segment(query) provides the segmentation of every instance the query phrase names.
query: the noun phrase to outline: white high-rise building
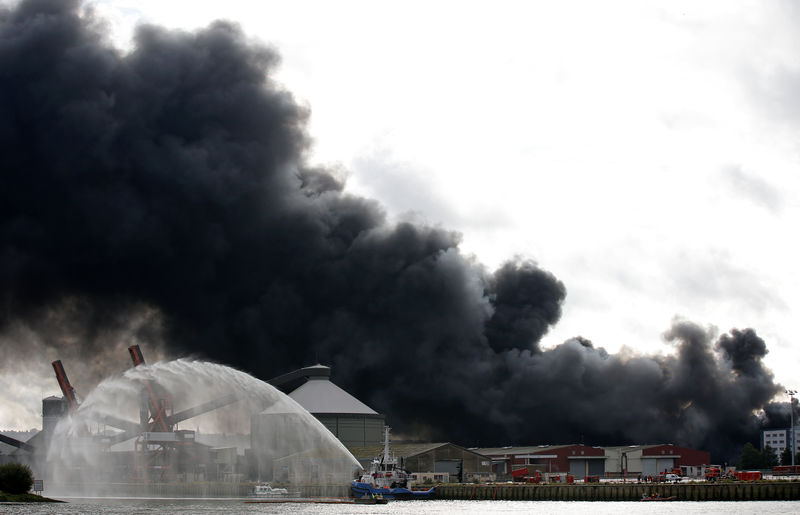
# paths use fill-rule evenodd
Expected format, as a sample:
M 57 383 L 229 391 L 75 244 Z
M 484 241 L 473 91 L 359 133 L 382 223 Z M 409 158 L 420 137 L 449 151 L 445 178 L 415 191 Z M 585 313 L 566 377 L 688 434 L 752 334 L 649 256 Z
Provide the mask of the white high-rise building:
M 770 430 L 762 431 L 761 449 L 763 450 L 768 446 L 775 450 L 776 453 L 779 457 L 786 447 L 791 445 L 791 431 L 788 429 L 776 429 Z M 800 451 L 800 426 L 795 426 L 795 454 Z

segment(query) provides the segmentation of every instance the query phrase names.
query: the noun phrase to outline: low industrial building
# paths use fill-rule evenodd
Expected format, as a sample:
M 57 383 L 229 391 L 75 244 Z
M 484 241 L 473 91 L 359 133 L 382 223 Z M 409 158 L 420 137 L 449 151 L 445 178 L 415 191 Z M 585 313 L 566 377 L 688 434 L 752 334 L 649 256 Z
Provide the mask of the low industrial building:
M 589 476 L 612 477 L 617 478 L 628 477 L 635 478 L 653 476 L 679 468 L 686 476 L 699 476 L 710 463 L 710 453 L 698 450 L 666 444 L 599 447 L 580 445 L 530 446 L 473 449 L 478 453 L 488 456 L 492 459 L 492 469 L 498 478 L 509 478 L 514 471 L 525 468 L 531 473 L 538 471 L 543 474 L 572 474 L 577 480 Z
M 537 471 L 543 474 L 571 474 L 578 478 L 582 478 L 586 476 L 605 476 L 605 453 L 602 448 L 579 445 L 561 445 L 549 446 L 534 446 L 489 448 L 479 448 L 474 451 L 492 458 L 492 468 L 497 477 L 510 477 L 514 471 L 524 469 L 530 472 Z
M 52 406 L 51 400 L 60 398 L 51 397 L 43 400 L 43 426 L 46 430 L 26 432 L 11 432 L 13 436 L 4 436 L 0 442 L 0 464 L 11 463 L 19 463 L 29 466 L 38 477 L 42 477 L 38 464 L 46 458 L 46 451 L 53 428 L 48 426 L 48 407 Z
M 670 472 L 675 469 L 681 469 L 683 475 L 690 476 L 700 476 L 705 468 L 711 463 L 709 452 L 666 444 L 659 445 L 640 445 L 605 447 L 606 457 L 606 469 L 609 477 L 640 477 L 655 476 L 666 471 Z
M 493 480 L 494 476 L 492 472 L 490 458 L 473 450 L 450 443 L 430 443 L 398 444 L 392 443 L 390 449 L 391 454 L 401 460 L 401 466 L 417 478 L 417 483 L 423 483 L 427 478 L 433 483 L 437 479 L 452 482 L 483 482 Z M 384 449 L 383 445 L 372 445 L 370 446 L 348 446 L 348 449 L 365 469 L 369 469 L 370 462 L 381 455 Z

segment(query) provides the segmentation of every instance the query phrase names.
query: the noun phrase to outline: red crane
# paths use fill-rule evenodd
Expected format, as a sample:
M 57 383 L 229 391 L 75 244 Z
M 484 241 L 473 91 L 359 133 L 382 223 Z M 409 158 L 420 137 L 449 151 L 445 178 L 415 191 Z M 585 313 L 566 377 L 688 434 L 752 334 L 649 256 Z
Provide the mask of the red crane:
M 173 429 L 173 424 L 169 422 L 172 415 L 172 402 L 170 396 L 159 387 L 148 380 L 144 380 L 144 390 L 141 398 L 142 402 L 140 408 L 140 422 L 143 427 L 147 427 L 147 432 L 171 432 Z M 142 353 L 138 345 L 134 345 L 128 348 L 134 367 L 146 364 Z
M 182 421 L 239 401 L 236 395 L 227 395 L 173 414 L 171 395 L 155 381 L 144 379 L 140 405 L 140 426 L 135 435 L 128 431 L 114 437 L 117 442 L 136 437 L 134 457 L 134 479 L 144 481 L 151 479 L 164 480 L 166 475 L 175 473 L 176 448 L 193 443 L 193 431 L 191 442 L 186 442 L 182 437 L 182 432 L 176 431 L 175 426 Z M 145 366 L 144 357 L 138 344 L 128 348 L 134 367 Z
M 172 407 L 172 397 L 168 391 L 152 379 L 141 379 L 142 385 L 140 396 L 140 419 L 138 423 L 130 421 L 111 415 L 90 410 L 84 414 L 79 409 L 79 403 L 74 389 L 70 383 L 61 361 L 57 360 L 52 363 L 59 386 L 70 411 L 77 414 L 81 414 L 94 421 L 119 429 L 120 432 L 111 437 L 105 436 L 100 439 L 108 447 L 135 438 L 134 453 L 134 479 L 144 481 L 166 479 L 175 472 L 176 451 L 179 447 L 192 444 L 194 440 L 194 431 L 178 431 L 174 428 L 180 422 L 239 401 L 239 397 L 232 393 L 174 413 Z M 142 352 L 137 344 L 128 348 L 134 367 L 146 365 Z M 80 432 L 83 436 L 88 436 L 88 428 L 84 425 Z M 25 445 L 21 441 L 19 447 Z
M 79 406 L 74 389 L 71 385 L 65 371 L 61 361 L 56 359 L 52 364 L 59 386 L 66 401 L 67 401 L 68 407 L 71 411 L 75 411 Z

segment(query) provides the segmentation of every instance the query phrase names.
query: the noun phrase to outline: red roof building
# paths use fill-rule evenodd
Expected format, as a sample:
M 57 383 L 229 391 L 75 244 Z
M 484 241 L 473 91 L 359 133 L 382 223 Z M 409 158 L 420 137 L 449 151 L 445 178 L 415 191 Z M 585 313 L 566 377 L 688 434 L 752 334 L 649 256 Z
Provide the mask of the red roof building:
M 492 458 L 493 472 L 500 476 L 509 475 L 515 470 L 526 468 L 531 472 L 537 470 L 543 473 L 570 473 L 581 479 L 587 475 L 604 475 L 606 457 L 603 448 L 580 445 L 562 445 L 560 446 L 539 446 L 488 448 L 473 449 L 477 452 Z

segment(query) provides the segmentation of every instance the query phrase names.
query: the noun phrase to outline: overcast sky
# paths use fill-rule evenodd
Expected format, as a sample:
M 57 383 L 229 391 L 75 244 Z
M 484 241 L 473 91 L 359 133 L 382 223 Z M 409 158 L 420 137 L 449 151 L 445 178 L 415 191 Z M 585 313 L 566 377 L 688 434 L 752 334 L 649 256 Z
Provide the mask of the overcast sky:
M 766 360 L 784 386 L 800 388 L 795 337 L 800 291 L 797 225 L 800 208 L 800 57 L 800 4 L 791 1 L 525 2 L 224 1 L 220 2 L 94 0 L 98 13 L 110 22 L 118 45 L 129 47 L 133 29 L 140 21 L 193 30 L 221 17 L 238 22 L 252 38 L 275 47 L 284 58 L 276 79 L 312 109 L 309 131 L 315 142 L 311 161 L 341 168 L 351 191 L 378 199 L 393 218 L 420 220 L 462 232 L 462 249 L 490 268 L 517 254 L 534 259 L 565 283 L 568 293 L 562 320 L 542 342 L 546 348 L 578 334 L 614 353 L 624 346 L 646 353 L 671 352 L 660 336 L 676 316 L 720 329 L 752 327 L 766 340 L 770 352 Z

